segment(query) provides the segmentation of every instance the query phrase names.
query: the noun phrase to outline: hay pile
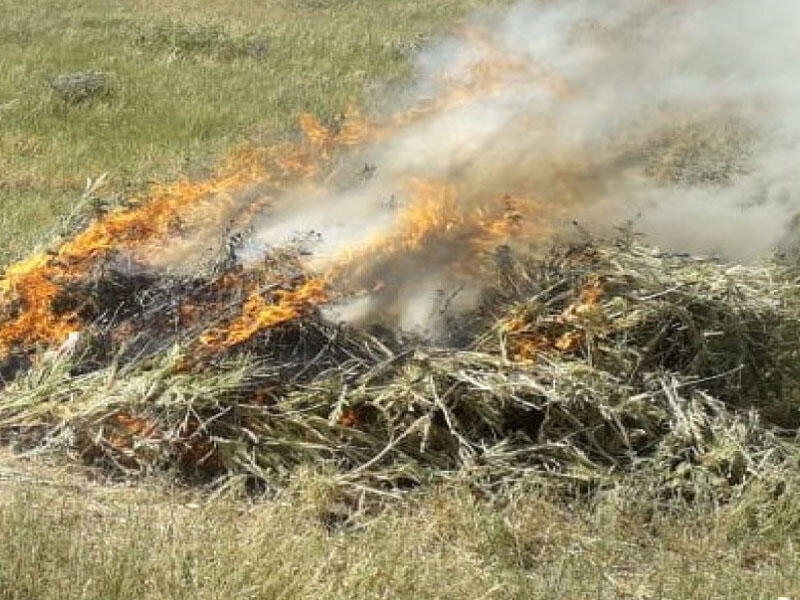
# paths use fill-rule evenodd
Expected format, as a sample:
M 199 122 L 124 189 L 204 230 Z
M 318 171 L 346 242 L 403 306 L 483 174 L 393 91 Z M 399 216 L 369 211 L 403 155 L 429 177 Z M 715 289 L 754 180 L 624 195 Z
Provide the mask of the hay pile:
M 648 474 L 664 492 L 690 496 L 703 488 L 721 496 L 776 467 L 794 461 L 794 430 L 800 426 L 796 284 L 792 269 L 776 264 L 746 267 L 665 254 L 631 242 L 565 248 L 542 258 L 517 259 L 505 248 L 495 256 L 495 285 L 488 288 L 479 311 L 452 320 L 453 347 L 437 347 L 387 331 L 369 332 L 326 322 L 316 310 L 267 330 L 245 343 L 199 360 L 191 328 L 161 339 L 158 345 L 109 344 L 108 337 L 85 335 L 77 352 L 51 353 L 7 384 L 0 399 L 0 437 L 22 450 L 56 449 L 124 475 L 173 469 L 192 481 L 213 481 L 240 473 L 267 487 L 282 487 L 297 467 L 326 465 L 343 484 L 385 495 L 440 479 L 463 478 L 485 489 L 534 475 L 590 487 L 630 474 Z M 203 286 L 162 282 L 129 287 L 137 298 L 155 298 L 154 290 L 188 290 L 197 295 Z M 143 319 L 130 314 L 140 326 L 158 321 L 154 313 Z

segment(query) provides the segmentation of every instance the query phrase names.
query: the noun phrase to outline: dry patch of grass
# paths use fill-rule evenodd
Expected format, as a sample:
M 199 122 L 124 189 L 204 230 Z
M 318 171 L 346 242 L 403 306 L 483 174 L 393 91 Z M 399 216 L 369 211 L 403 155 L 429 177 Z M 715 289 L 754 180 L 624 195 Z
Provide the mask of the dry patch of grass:
M 774 508 L 753 495 L 721 509 L 664 507 L 639 499 L 629 490 L 615 488 L 596 502 L 552 500 L 544 488 L 531 485 L 511 490 L 499 501 L 480 500 L 465 487 L 454 485 L 412 496 L 375 514 L 356 512 L 338 520 L 334 488 L 323 474 L 307 474 L 298 478 L 292 488 L 272 499 L 247 502 L 233 493 L 214 498 L 165 486 L 118 487 L 91 483 L 77 473 L 4 461 L 0 505 L 0 533 L 5 545 L 0 560 L 0 599 L 103 598 L 432 598 L 775 598 L 800 593 L 796 525 L 769 531 L 758 526 L 758 519 L 742 521 L 752 502 L 760 502 L 759 516 Z

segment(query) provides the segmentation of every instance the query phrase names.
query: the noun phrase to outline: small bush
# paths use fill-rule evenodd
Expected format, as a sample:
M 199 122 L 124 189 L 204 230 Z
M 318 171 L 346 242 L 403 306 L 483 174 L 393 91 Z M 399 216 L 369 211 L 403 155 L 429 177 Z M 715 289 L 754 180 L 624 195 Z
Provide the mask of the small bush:
M 50 86 L 55 93 L 65 104 L 74 106 L 110 96 L 112 91 L 112 76 L 108 73 L 96 71 L 83 71 L 58 75 L 50 79 Z

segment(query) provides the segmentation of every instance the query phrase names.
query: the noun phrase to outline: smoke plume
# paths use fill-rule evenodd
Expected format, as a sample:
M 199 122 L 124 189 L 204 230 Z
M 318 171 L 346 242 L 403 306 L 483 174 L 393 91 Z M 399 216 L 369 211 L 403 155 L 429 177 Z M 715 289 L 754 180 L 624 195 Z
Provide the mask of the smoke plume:
M 418 55 L 414 85 L 393 93 L 373 134 L 337 156 L 336 167 L 325 179 L 281 194 L 258 222 L 248 253 L 252 256 L 288 243 L 300 243 L 309 253 L 308 266 L 362 293 L 338 308 L 340 318 L 362 319 L 378 313 L 409 328 L 426 324 L 442 302 L 467 306 L 474 295 L 479 262 L 499 244 L 515 247 L 545 245 L 574 228 L 573 222 L 599 233 L 630 219 L 635 229 L 666 250 L 716 254 L 734 260 L 749 260 L 765 255 L 790 238 L 800 195 L 800 35 L 800 4 L 783 0 L 635 0 L 525 0 L 502 14 L 488 12 L 477 15 L 458 32 Z

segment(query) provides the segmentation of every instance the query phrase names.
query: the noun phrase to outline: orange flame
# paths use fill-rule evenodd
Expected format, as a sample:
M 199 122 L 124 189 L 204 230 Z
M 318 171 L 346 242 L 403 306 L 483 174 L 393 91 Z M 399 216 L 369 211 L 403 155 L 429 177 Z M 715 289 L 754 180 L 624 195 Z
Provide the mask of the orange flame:
M 451 266 L 465 274 L 473 272 L 477 264 L 476 257 L 501 245 L 534 233 L 543 234 L 549 231 L 544 220 L 539 218 L 545 214 L 536 198 L 518 197 L 507 194 L 491 197 L 486 200 L 468 200 L 461 206 L 460 191 L 454 184 L 433 180 L 415 179 L 409 182 L 409 204 L 402 209 L 390 231 L 370 237 L 358 247 L 349 248 L 332 260 L 332 265 L 326 275 L 329 281 L 351 283 L 357 283 L 366 270 L 391 261 L 395 257 L 431 251 L 446 255 L 448 260 L 457 261 Z
M 65 284 L 85 278 L 98 263 L 112 252 L 119 252 L 138 262 L 157 264 L 167 248 L 175 252 L 187 227 L 195 228 L 224 226 L 230 218 L 233 192 L 249 184 L 267 182 L 279 188 L 317 173 L 335 147 L 355 143 L 370 131 L 365 122 L 353 111 L 349 111 L 348 120 L 337 130 L 326 128 L 306 114 L 300 119 L 306 140 L 295 143 L 284 143 L 264 148 L 250 148 L 234 153 L 225 163 L 219 174 L 203 181 L 182 180 L 171 184 L 155 184 L 134 208 L 116 211 L 92 222 L 87 228 L 62 244 L 55 252 L 37 254 L 8 267 L 0 278 L 0 357 L 17 345 L 58 344 L 84 325 L 74 312 L 57 313 L 52 305 Z M 248 314 L 260 314 L 255 296 L 247 307 Z M 246 217 L 253 218 L 263 206 L 263 201 L 244 213 Z M 286 298 L 286 305 L 296 306 Z
M 204 182 L 181 181 L 174 184 L 153 186 L 147 201 L 133 209 L 118 211 L 91 223 L 85 230 L 66 242 L 53 254 L 38 254 L 9 267 L 0 281 L 0 312 L 8 315 L 0 324 L 0 353 L 8 350 L 16 343 L 59 343 L 80 326 L 80 321 L 74 313 L 56 314 L 53 309 L 53 302 L 65 283 L 85 277 L 99 260 L 111 251 L 129 252 L 135 258 L 136 251 L 167 237 L 180 225 L 180 220 L 187 211 L 209 196 L 239 186 L 247 178 L 245 173 L 234 173 L 213 178 Z
M 276 302 L 269 303 L 258 290 L 251 292 L 243 304 L 240 314 L 231 322 L 225 326 L 208 331 L 200 336 L 200 345 L 214 349 L 220 349 L 234 346 L 251 339 L 261 331 L 295 319 L 307 314 L 316 306 L 329 300 L 323 279 L 310 279 L 294 290 L 279 290 L 273 293 Z
M 605 328 L 605 318 L 600 304 L 606 293 L 602 283 L 597 277 L 591 277 L 582 289 L 577 300 L 571 304 L 552 320 L 532 323 L 523 317 L 515 317 L 506 321 L 503 327 L 504 332 L 509 336 L 512 359 L 519 361 L 530 361 L 543 352 L 571 353 L 577 351 L 586 341 L 590 330 L 595 333 L 602 332 Z
M 420 122 L 452 106 L 503 91 L 503 82 L 520 77 L 538 77 L 557 94 L 569 93 L 565 83 L 538 67 L 505 58 L 506 54 L 491 38 L 473 29 L 471 42 L 482 50 L 483 60 L 469 64 L 452 81 L 444 80 L 441 97 L 398 115 L 383 129 L 365 120 L 355 108 L 349 108 L 339 123 L 329 127 L 308 113 L 299 117 L 304 140 L 261 148 L 248 148 L 232 155 L 217 175 L 201 182 L 184 180 L 167 185 L 153 185 L 137 207 L 115 212 L 97 220 L 51 254 L 39 254 L 9 267 L 0 279 L 0 357 L 18 345 L 57 344 L 85 325 L 75 312 L 56 313 L 54 302 L 66 284 L 86 279 L 97 265 L 113 252 L 151 268 L 192 249 L 200 236 L 186 236 L 187 231 L 217 231 L 229 223 L 233 215 L 246 221 L 256 217 L 269 197 L 251 205 L 252 210 L 244 211 L 235 194 L 245 186 L 263 182 L 279 192 L 303 179 L 320 175 L 337 149 L 384 138 L 401 127 Z M 536 198 L 499 195 L 478 199 L 453 184 L 427 180 L 410 181 L 410 201 L 400 214 L 393 231 L 375 237 L 335 258 L 326 279 L 355 279 L 364 264 L 375 265 L 374 257 L 387 260 L 400 254 L 422 252 L 431 247 L 467 247 L 455 269 L 470 272 L 473 254 L 527 235 L 547 233 L 543 207 Z M 205 333 L 200 343 L 208 347 L 230 347 L 250 338 L 262 330 L 307 313 L 314 305 L 327 300 L 323 279 L 310 279 L 296 290 L 275 292 L 270 301 L 255 289 L 250 289 L 239 316 L 225 326 Z M 192 306 L 186 306 L 182 317 L 191 320 Z
M 521 78 L 538 78 L 557 95 L 569 93 L 567 83 L 537 65 L 509 58 L 505 48 L 481 28 L 467 28 L 461 33 L 478 52 L 467 54 L 451 75 L 443 75 L 439 97 L 396 116 L 383 129 L 365 120 L 353 106 L 348 109 L 339 123 L 329 127 L 310 115 L 302 115 L 299 122 L 305 136 L 303 141 L 240 151 L 231 157 L 217 175 L 204 181 L 179 181 L 170 185 L 153 185 L 137 208 L 119 211 L 93 222 L 87 229 L 65 243 L 53 254 L 39 254 L 8 268 L 0 280 L 0 356 L 17 345 L 56 344 L 84 325 L 75 313 L 56 313 L 52 305 L 66 284 L 86 278 L 101 259 L 113 251 L 148 266 L 164 264 L 164 257 L 191 250 L 185 231 L 226 226 L 232 214 L 242 215 L 234 194 L 244 186 L 258 182 L 280 190 L 299 179 L 317 176 L 336 149 L 385 137 L 410 124 L 419 123 L 454 106 L 502 92 L 506 82 Z M 502 197 L 467 203 L 472 209 L 460 210 L 462 190 L 442 182 L 413 181 L 412 201 L 400 217 L 396 231 L 368 241 L 339 260 L 333 273 L 358 270 L 359 258 L 374 252 L 388 258 L 401 252 L 416 252 L 429 244 L 461 244 L 479 252 L 523 233 L 518 215 L 534 216 L 540 208 L 534 199 Z M 242 309 L 250 316 L 278 311 L 282 303 L 261 305 L 254 295 Z M 244 219 L 253 218 L 262 207 L 256 206 Z M 265 324 L 271 318 L 260 317 Z

